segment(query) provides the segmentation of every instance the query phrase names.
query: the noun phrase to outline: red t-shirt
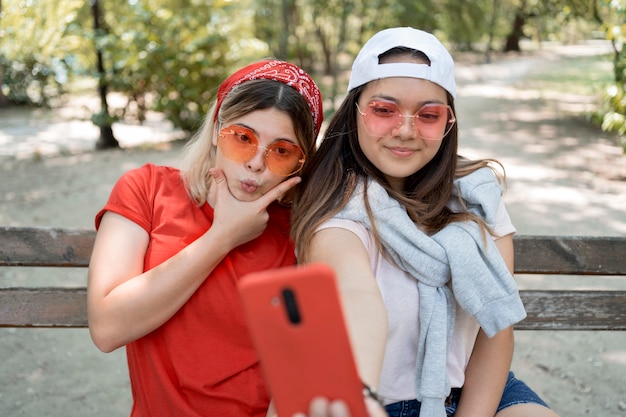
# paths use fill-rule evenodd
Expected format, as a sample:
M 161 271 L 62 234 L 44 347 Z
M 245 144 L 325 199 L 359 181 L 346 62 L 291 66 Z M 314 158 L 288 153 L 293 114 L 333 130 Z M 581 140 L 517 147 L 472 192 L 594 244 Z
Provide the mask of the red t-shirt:
M 134 403 L 131 416 L 265 416 L 269 402 L 257 356 L 250 340 L 236 287 L 237 280 L 247 273 L 295 264 L 294 248 L 288 236 L 289 212 L 287 208 L 275 204 L 269 207 L 270 220 L 262 235 L 230 252 L 179 311 L 158 329 L 126 346 L 129 370 Z M 151 236 L 144 262 L 144 271 L 153 268 L 174 255 L 209 229 L 213 220 L 213 209 L 206 203 L 200 207 L 188 197 L 177 169 L 148 164 L 123 175 L 114 187 L 107 203 L 96 217 L 96 229 L 105 211 L 117 212 L 143 227 Z

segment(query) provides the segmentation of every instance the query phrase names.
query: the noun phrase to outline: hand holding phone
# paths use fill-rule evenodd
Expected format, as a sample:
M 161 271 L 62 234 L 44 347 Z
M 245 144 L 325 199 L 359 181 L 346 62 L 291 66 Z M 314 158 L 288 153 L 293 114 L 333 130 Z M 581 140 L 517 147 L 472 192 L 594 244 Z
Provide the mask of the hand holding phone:
M 252 340 L 259 355 L 265 379 L 279 417 L 289 417 L 297 413 L 306 413 L 313 398 L 321 396 L 331 400 L 339 399 L 346 402 L 352 417 L 366 417 L 366 413 L 363 393 L 363 385 L 358 374 L 346 328 L 334 272 L 329 266 L 322 264 L 308 264 L 301 266 L 287 267 L 248 274 L 240 280 L 239 289 Z

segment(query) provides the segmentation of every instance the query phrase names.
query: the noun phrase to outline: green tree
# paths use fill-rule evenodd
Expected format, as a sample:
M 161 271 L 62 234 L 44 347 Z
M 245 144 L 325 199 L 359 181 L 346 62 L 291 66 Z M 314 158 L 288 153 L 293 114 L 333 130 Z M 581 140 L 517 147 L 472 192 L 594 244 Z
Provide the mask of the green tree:
M 9 7 L 3 6 L 3 52 L 6 58 L 23 66 L 26 61 L 37 67 L 53 68 L 52 64 L 67 63 L 67 75 L 92 77 L 108 87 L 108 92 L 122 93 L 130 99 L 126 109 L 95 112 L 93 120 L 99 125 L 111 124 L 115 116 L 128 116 L 124 111 L 133 107 L 136 119 L 141 122 L 148 110 L 162 111 L 178 127 L 189 131 L 195 129 L 206 111 L 220 81 L 237 67 L 268 55 L 267 45 L 254 37 L 253 16 L 249 1 L 159 0 L 144 2 L 133 0 L 99 0 L 104 22 L 96 33 L 93 28 L 90 3 L 82 0 L 65 0 L 61 2 L 52 2 L 45 0 L 32 0 L 28 2 L 11 2 Z M 102 56 L 102 68 L 98 72 L 98 55 L 94 50 L 94 44 Z M 32 68 L 27 68 L 23 73 L 33 73 Z
M 443 28 L 448 40 L 456 45 L 456 48 L 469 51 L 474 50 L 476 45 L 485 39 L 485 35 L 488 31 L 488 19 L 491 15 L 491 2 L 487 2 L 483 0 L 476 1 L 468 0 L 455 1 L 451 0 L 446 3 L 445 14 L 443 10 L 437 15 L 440 16 L 437 29 Z
M 508 22 L 508 32 L 505 38 L 503 50 L 506 52 L 521 51 L 520 41 L 525 37 L 534 36 L 538 42 L 548 36 L 563 38 L 564 34 L 563 30 L 569 22 L 579 18 L 592 19 L 591 4 L 588 0 L 508 0 L 503 4 L 504 12 L 504 17 Z
M 68 24 L 76 19 L 77 13 L 83 2 L 79 0 L 66 0 L 62 2 L 50 2 L 43 0 L 32 0 L 28 2 L 3 2 L 1 15 L 2 27 L 0 34 L 2 40 L 3 86 L 8 97 L 13 102 L 29 104 L 46 105 L 52 99 L 60 97 L 67 82 L 72 65 L 73 51 L 83 40 L 68 34 Z
M 0 33 L 5 61 L 16 62 L 23 67 L 22 74 L 47 74 L 45 80 L 27 80 L 28 84 L 38 85 L 41 92 L 61 91 L 64 81 L 54 73 L 55 69 L 64 70 L 69 78 L 73 75 L 90 77 L 107 86 L 109 92 L 122 93 L 127 99 L 125 106 L 94 114 L 94 122 L 113 122 L 116 117 L 143 123 L 149 110 L 161 111 L 178 127 L 188 131 L 196 130 L 215 93 L 219 82 L 235 69 L 254 60 L 270 56 L 292 61 L 313 74 L 324 93 L 326 111 L 333 112 L 333 103 L 341 98 L 350 66 L 357 51 L 372 34 L 385 27 L 409 25 L 434 32 L 453 49 L 468 50 L 484 49 L 489 54 L 494 45 L 508 45 L 513 49 L 519 46 L 519 39 L 530 36 L 554 39 L 567 23 L 581 17 L 591 18 L 589 0 L 400 0 L 393 2 L 378 0 L 154 0 L 149 2 L 136 0 L 99 0 L 106 24 L 95 34 L 89 4 L 83 0 L 52 2 L 46 0 L 0 3 L 3 29 Z M 624 1 L 594 0 L 603 7 L 598 7 L 606 23 L 609 18 L 624 19 L 616 7 Z M 94 44 L 101 53 L 103 67 L 98 71 L 98 54 L 94 52 Z M 623 59 L 616 60 L 616 74 L 624 69 Z M 11 74 L 4 72 L 5 87 Z
M 109 83 L 107 79 L 102 48 L 99 39 L 108 34 L 109 30 L 100 7 L 99 0 L 90 0 L 90 4 L 92 12 L 94 35 L 94 46 L 96 54 L 98 85 L 98 92 L 101 107 L 99 113 L 94 114 L 92 121 L 100 128 L 100 135 L 96 143 L 96 149 L 103 149 L 119 147 L 119 143 L 113 133 L 112 126 L 114 119 L 110 116 L 107 98 Z
M 131 2 L 116 0 L 115 9 L 107 11 L 107 18 L 117 23 L 112 27 L 105 44 L 106 50 L 112 61 L 112 68 L 109 75 L 111 88 L 126 95 L 137 110 L 137 117 L 141 122 L 147 109 L 163 112 L 174 125 L 188 131 L 195 130 L 206 112 L 220 82 L 235 68 L 267 55 L 267 45 L 253 37 L 253 12 L 245 8 L 246 2 L 217 1 L 208 3 L 202 0 L 183 1 L 177 0 L 162 0 L 150 2 Z
M 602 102 L 602 106 L 593 119 L 600 123 L 603 130 L 617 133 L 620 137 L 621 142 L 626 154 L 626 51 L 623 46 L 626 41 L 626 1 L 594 0 L 594 18 L 602 25 L 607 38 L 611 43 L 613 51 L 613 62 L 614 82 L 607 86 Z
M 3 55 L 0 50 L 0 107 L 6 107 L 9 103 L 8 99 L 5 95 L 3 91 L 2 87 L 4 83 L 4 74 L 2 62 L 4 61 Z M 2 22 L 2 17 L 3 16 L 2 9 L 2 1 L 0 0 L 0 22 Z M 0 45 L 2 44 L 3 32 L 0 28 Z

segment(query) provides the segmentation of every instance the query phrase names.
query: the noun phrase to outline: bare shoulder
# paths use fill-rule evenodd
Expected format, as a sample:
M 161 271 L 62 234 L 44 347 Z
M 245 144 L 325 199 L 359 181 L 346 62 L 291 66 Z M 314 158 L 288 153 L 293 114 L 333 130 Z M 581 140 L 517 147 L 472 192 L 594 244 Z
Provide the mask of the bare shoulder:
M 312 256 L 317 257 L 329 258 L 331 259 L 335 257 L 343 258 L 347 257 L 360 256 L 368 257 L 366 249 L 360 238 L 354 233 L 347 229 L 336 227 L 330 227 L 316 232 L 313 237 L 311 244 Z
M 333 227 L 321 230 L 315 234 L 311 243 L 311 251 L 310 262 L 322 262 L 331 266 L 335 271 L 339 279 L 340 284 L 344 289 L 356 286 L 360 288 L 364 285 L 369 286 L 375 283 L 374 277 L 371 266 L 369 254 L 360 238 L 354 233 L 346 229 Z

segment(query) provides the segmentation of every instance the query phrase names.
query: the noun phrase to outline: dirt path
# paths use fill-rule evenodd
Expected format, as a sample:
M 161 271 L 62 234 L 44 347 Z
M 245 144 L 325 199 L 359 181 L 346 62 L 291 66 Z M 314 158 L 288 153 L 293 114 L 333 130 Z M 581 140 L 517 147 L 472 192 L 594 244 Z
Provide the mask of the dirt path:
M 528 89 L 524 80 L 524 74 L 546 66 L 557 72 L 563 70 L 564 58 L 599 52 L 595 47 L 580 46 L 548 50 L 522 59 L 509 58 L 487 65 L 462 68 L 459 117 L 462 122 L 463 139 L 461 147 L 466 155 L 498 158 L 507 169 L 508 183 L 505 202 L 519 233 L 528 234 L 609 235 L 624 236 L 626 232 L 626 159 L 619 147 L 604 134 L 588 124 L 574 113 L 593 104 L 589 97 Z M 516 333 L 516 349 L 513 370 L 538 391 L 561 416 L 576 417 L 605 415 L 626 416 L 626 332 L 572 332 L 529 331 Z M 517 278 L 521 288 L 584 288 L 595 287 L 626 289 L 625 279 L 607 278 L 583 278 L 521 277 Z
M 505 200 L 519 234 L 626 235 L 626 158 L 608 137 L 572 115 L 571 111 L 589 104 L 589 98 L 530 90 L 524 83 L 524 76 L 539 67 L 548 65 L 557 72 L 565 56 L 599 53 L 598 47 L 586 45 L 545 50 L 540 53 L 518 57 L 499 58 L 489 65 L 458 65 L 459 96 L 457 110 L 462 133 L 461 150 L 468 156 L 497 158 L 506 166 L 509 186 Z M 155 140 L 162 145 L 122 151 L 87 152 L 97 135 L 88 125 L 65 118 L 64 114 L 7 113 L 0 109 L 0 225 L 21 225 L 93 227 L 93 215 L 103 205 L 114 182 L 123 172 L 147 162 L 175 165 L 181 144 L 166 142 L 175 133 L 157 120 L 147 127 L 126 127 L 117 133 L 122 143 L 128 145 Z M 106 356 L 91 344 L 87 330 L 0 329 L 0 416 L 128 416 L 130 408 L 130 395 L 123 348 Z M 626 417 L 626 332 L 518 332 L 514 370 L 536 388 L 562 417 L 575 417 L 607 415 Z M 521 287 L 544 287 L 563 285 L 586 287 L 592 285 L 585 279 L 542 280 L 538 278 L 519 277 Z M 62 279 L 68 272 L 49 270 L 35 279 L 35 284 L 58 283 L 77 285 L 84 283 L 84 273 L 72 273 L 69 280 Z M 28 285 L 24 273 L 0 268 L 0 285 Z M 606 288 L 626 287 L 626 283 L 606 277 L 593 283 Z

